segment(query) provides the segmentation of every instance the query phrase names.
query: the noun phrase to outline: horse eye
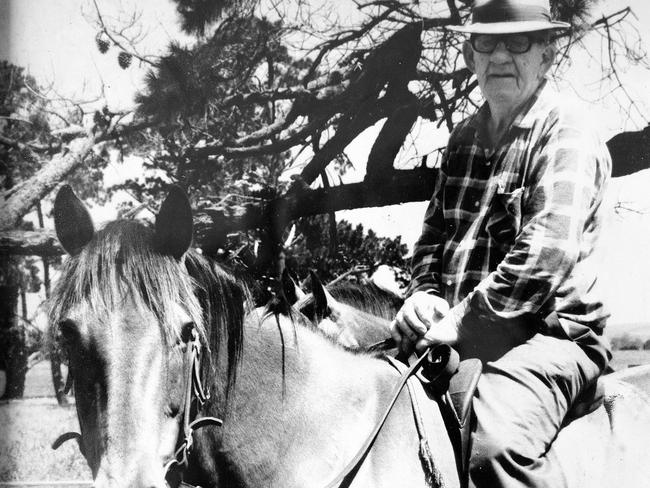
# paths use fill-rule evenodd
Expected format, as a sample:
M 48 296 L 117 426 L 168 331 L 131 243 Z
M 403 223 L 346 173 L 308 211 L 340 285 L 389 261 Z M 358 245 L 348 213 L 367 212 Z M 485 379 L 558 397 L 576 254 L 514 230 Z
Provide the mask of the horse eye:
M 195 324 L 193 322 L 189 322 L 185 324 L 184 324 L 181 330 L 180 338 L 183 343 L 188 343 L 192 338 L 193 340 Z
M 76 323 L 70 319 L 66 319 L 59 323 L 58 328 L 60 336 L 64 341 L 71 342 L 79 337 L 79 329 Z
M 79 329 L 76 323 L 71 320 L 67 319 L 60 322 L 58 326 L 57 342 L 59 346 L 59 352 L 61 356 L 61 359 L 64 363 L 69 364 L 71 359 L 72 353 L 76 350 L 79 343 Z

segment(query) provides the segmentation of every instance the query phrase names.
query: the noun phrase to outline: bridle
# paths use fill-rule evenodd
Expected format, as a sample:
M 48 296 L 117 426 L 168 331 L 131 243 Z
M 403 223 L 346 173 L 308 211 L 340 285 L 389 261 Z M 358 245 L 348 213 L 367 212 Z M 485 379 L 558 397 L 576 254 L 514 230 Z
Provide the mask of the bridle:
M 183 389 L 183 400 L 182 407 L 183 411 L 182 430 L 179 434 L 179 440 L 173 455 L 171 459 L 164 463 L 164 471 L 167 484 L 172 488 L 176 488 L 180 485 L 191 486 L 183 481 L 183 471 L 189 467 L 189 455 L 193 445 L 195 431 L 209 425 L 221 426 L 224 422 L 218 418 L 209 416 L 199 417 L 198 415 L 203 406 L 210 397 L 203 387 L 201 376 L 201 342 L 195 329 L 192 328 L 186 341 L 186 347 L 183 363 L 185 369 Z M 66 432 L 58 437 L 52 444 L 52 448 L 56 450 L 64 443 L 75 438 L 83 454 L 82 435 L 77 432 Z M 69 373 L 66 383 L 66 394 L 70 390 L 72 383 L 72 377 Z
M 193 435 L 196 430 L 209 425 L 221 426 L 224 421 L 215 417 L 197 417 L 200 411 L 205 403 L 210 397 L 203 387 L 201 376 L 201 343 L 196 330 L 192 328 L 191 335 L 187 341 L 184 362 L 186 369 L 184 384 L 182 438 L 179 434 L 179 441 L 172 458 L 164 464 L 165 477 L 169 485 L 173 488 L 181 483 L 187 486 L 182 480 L 182 472 L 189 467 L 189 454 L 193 445 Z M 177 470 L 179 475 L 177 480 L 171 480 L 171 473 Z

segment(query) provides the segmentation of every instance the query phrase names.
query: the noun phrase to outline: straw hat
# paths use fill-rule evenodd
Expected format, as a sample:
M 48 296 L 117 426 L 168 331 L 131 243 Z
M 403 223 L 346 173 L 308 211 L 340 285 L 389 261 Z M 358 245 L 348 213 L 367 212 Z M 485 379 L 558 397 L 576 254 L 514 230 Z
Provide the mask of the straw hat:
M 571 25 L 565 22 L 553 21 L 550 14 L 549 0 L 475 0 L 472 9 L 471 23 L 461 26 L 448 26 L 448 30 L 472 34 L 505 34 L 549 30 L 567 29 Z

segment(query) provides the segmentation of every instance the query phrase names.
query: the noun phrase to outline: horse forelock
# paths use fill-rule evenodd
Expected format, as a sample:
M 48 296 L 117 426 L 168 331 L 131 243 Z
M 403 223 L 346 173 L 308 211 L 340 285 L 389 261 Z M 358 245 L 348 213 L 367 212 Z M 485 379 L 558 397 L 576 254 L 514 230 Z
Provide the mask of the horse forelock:
M 170 319 L 175 316 L 175 307 L 181 306 L 203 334 L 205 329 L 200 305 L 194 292 L 195 284 L 180 262 L 156 252 L 153 241 L 154 231 L 140 222 L 119 220 L 109 223 L 95 235 L 79 254 L 68 258 L 50 300 L 50 320 L 53 325 L 58 324 L 70 309 L 82 303 L 86 304 L 92 312 L 101 315 L 123 307 L 127 298 L 131 300 L 136 309 L 153 313 L 161 326 L 165 337 L 170 340 L 180 333 Z
M 241 349 L 243 320 L 246 304 L 250 299 L 246 286 L 219 266 L 209 261 L 195 250 L 190 249 L 181 260 L 160 254 L 155 248 L 154 231 L 149 226 L 135 221 L 119 220 L 108 224 L 96 234 L 80 253 L 67 259 L 50 299 L 49 318 L 54 330 L 72 308 L 83 303 L 95 314 L 106 314 L 123 306 L 125 298 L 129 298 L 137 309 L 153 313 L 161 327 L 164 337 L 169 341 L 179 338 L 180 330 L 172 320 L 179 304 L 193 322 L 203 342 L 209 351 L 219 351 L 223 342 L 227 343 L 229 387 L 233 380 Z M 214 364 L 210 363 L 205 368 L 213 372 Z

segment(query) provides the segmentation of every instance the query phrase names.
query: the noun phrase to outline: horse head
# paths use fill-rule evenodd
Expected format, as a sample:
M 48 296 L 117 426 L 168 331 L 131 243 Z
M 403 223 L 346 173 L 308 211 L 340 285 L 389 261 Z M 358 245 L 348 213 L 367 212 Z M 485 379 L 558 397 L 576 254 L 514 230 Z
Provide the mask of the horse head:
M 186 395 L 191 368 L 195 367 L 187 350 L 207 345 L 205 315 L 197 293 L 197 278 L 187 270 L 197 268 L 200 257 L 188 252 L 192 239 L 192 215 L 188 199 L 180 188 L 173 187 L 158 213 L 154 229 L 136 221 L 115 221 L 96 231 L 88 211 L 67 185 L 58 192 L 54 208 L 56 233 L 63 247 L 69 255 L 52 296 L 50 310 L 53 331 L 66 354 L 73 383 L 80 429 L 79 445 L 91 469 L 96 487 L 107 488 L 129 487 L 156 488 L 166 486 L 164 464 L 174 457 L 179 437 L 182 437 L 183 413 L 198 406 L 187 404 L 195 399 Z
M 314 271 L 310 271 L 310 277 L 312 293 L 297 300 L 294 306 L 314 323 L 320 331 L 344 347 L 354 350 L 365 350 L 383 346 L 390 337 L 390 322 L 401 306 L 402 298 L 392 293 L 381 289 L 372 283 L 362 284 L 342 282 L 332 286 L 324 286 Z

